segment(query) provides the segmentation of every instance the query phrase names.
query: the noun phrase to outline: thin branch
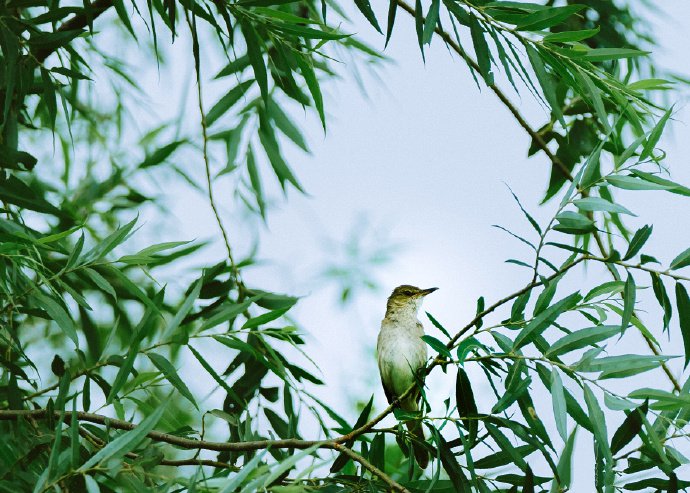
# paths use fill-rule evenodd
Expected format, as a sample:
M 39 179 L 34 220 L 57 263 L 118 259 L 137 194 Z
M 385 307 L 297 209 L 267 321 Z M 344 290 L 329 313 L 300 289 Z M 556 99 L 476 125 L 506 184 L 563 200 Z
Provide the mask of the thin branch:
M 240 277 L 239 270 L 234 260 L 227 231 L 220 216 L 219 210 L 216 204 L 212 181 L 210 162 L 208 150 L 208 132 L 206 114 L 203 106 L 202 89 L 198 36 L 195 25 L 189 17 L 189 13 L 185 9 L 185 14 L 192 38 L 194 60 L 197 90 L 198 106 L 200 115 L 203 144 L 202 151 L 205 169 L 208 199 L 215 218 L 216 222 L 221 233 L 234 279 L 237 284 L 241 299 L 244 291 Z
M 185 449 L 201 449 L 215 451 L 252 451 L 270 448 L 275 449 L 307 449 L 315 446 L 319 448 L 334 450 L 345 454 L 388 485 L 392 490 L 402 493 L 411 493 L 407 489 L 372 464 L 363 457 L 342 444 L 345 440 L 343 436 L 335 440 L 319 441 L 314 441 L 294 439 L 278 440 L 268 440 L 241 442 L 216 442 L 190 439 L 156 431 L 150 431 L 146 436 L 154 441 L 167 443 Z M 64 418 L 67 422 L 75 413 L 78 420 L 109 426 L 111 428 L 130 431 L 137 426 L 133 423 L 93 413 L 65 411 Z M 37 410 L 0 410 L 0 421 L 7 420 L 15 421 L 21 418 L 48 419 L 51 413 L 54 419 L 59 419 L 61 414 L 58 410 L 50 413 L 44 409 Z M 167 465 L 177 465 L 169 463 L 175 461 L 167 461 Z
M 506 95 L 496 84 L 492 83 L 487 85 L 503 103 L 523 129 L 529 134 L 533 141 L 546 155 L 554 166 L 558 168 L 569 181 L 573 182 L 574 178 L 570 171 L 565 165 L 549 148 L 538 132 L 533 129 Z M 478 63 L 469 56 L 451 36 L 451 35 L 437 26 L 434 31 L 459 55 L 463 58 L 470 67 L 476 71 L 480 72 Z M 676 391 L 681 392 L 681 386 L 666 364 L 662 362 L 662 368 Z M 603 257 L 609 257 L 600 235 L 596 230 L 592 234 Z M 403 0 L 395 0 L 400 7 L 413 17 L 415 17 L 415 9 Z M 642 333 L 643 337 L 654 354 L 659 355 L 659 351 L 647 335 Z M 615 279 L 616 275 L 611 265 L 606 265 Z M 586 190 L 581 191 L 584 197 L 588 195 Z
M 542 150 L 552 163 L 556 167 L 572 182 L 573 176 L 567 167 L 549 148 L 538 132 L 533 129 L 522 115 L 518 109 L 510 100 L 507 96 L 496 84 L 486 84 L 496 95 L 499 99 L 510 112 L 519 124 L 530 136 L 538 147 Z M 444 41 L 449 46 L 469 64 L 474 71 L 481 72 L 478 63 L 468 55 L 466 51 L 455 41 L 451 35 L 437 26 L 435 31 Z M 415 17 L 415 9 L 403 0 L 396 0 L 396 3 L 404 10 L 413 17 Z
M 685 281 L 690 282 L 690 277 L 680 275 L 673 273 L 668 270 L 663 271 L 647 267 L 639 263 L 637 264 L 633 264 L 621 261 L 616 261 L 602 257 L 590 256 L 586 256 L 587 260 L 591 260 L 609 264 L 615 264 L 625 268 L 626 269 L 632 269 L 639 270 L 658 275 L 668 277 L 677 281 Z

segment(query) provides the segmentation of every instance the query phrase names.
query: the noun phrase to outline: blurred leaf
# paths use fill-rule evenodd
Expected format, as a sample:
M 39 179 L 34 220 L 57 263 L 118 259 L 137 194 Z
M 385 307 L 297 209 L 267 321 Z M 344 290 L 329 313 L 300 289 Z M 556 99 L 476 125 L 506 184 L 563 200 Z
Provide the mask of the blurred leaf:
M 138 166 L 143 169 L 158 165 L 164 161 L 169 157 L 182 145 L 187 142 L 183 140 L 181 141 L 175 141 L 168 144 L 155 150 L 152 154 L 146 156 L 145 160 Z

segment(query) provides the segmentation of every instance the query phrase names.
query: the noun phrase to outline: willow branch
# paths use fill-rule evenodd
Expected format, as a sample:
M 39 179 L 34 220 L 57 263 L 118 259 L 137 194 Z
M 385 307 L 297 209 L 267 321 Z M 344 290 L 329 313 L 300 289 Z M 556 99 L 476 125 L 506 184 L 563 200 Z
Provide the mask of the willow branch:
M 532 128 L 519 111 L 502 90 L 494 83 L 488 84 L 488 86 L 511 113 L 522 128 L 529 134 L 533 141 L 546 155 L 554 166 L 570 181 L 574 181 L 574 177 L 565 165 L 549 148 L 539 133 Z M 462 57 L 471 68 L 478 72 L 480 71 L 478 63 L 468 55 L 466 51 L 453 39 L 451 35 L 437 26 L 434 30 L 452 50 Z M 681 391 L 681 386 L 664 361 L 663 361 L 661 366 L 676 391 Z M 608 257 L 608 253 L 599 233 L 595 231 L 593 236 L 598 247 L 604 257 Z M 413 17 L 415 17 L 415 9 L 403 0 L 395 0 L 400 7 Z M 641 334 L 652 352 L 657 356 L 661 353 L 646 334 Z M 606 265 L 613 277 L 617 279 L 615 272 L 611 265 Z M 583 197 L 588 195 L 586 190 L 582 190 Z
M 246 442 L 217 442 L 185 438 L 157 431 L 150 431 L 147 435 L 152 441 L 167 443 L 181 448 L 193 450 L 200 449 L 214 451 L 253 451 L 265 449 L 306 449 L 314 447 L 342 452 L 389 486 L 392 490 L 402 493 L 411 493 L 406 488 L 394 480 L 363 457 L 341 443 L 347 441 L 344 436 L 335 440 L 315 441 L 295 439 L 250 441 Z M 64 411 L 64 421 L 70 420 L 75 413 L 77 420 L 106 425 L 111 428 L 128 431 L 136 428 L 136 424 L 126 421 L 120 420 L 97 414 L 74 411 Z M 44 409 L 37 410 L 0 410 L 0 421 L 6 420 L 14 421 L 20 418 L 47 419 L 51 416 L 55 419 L 59 419 L 61 414 L 58 410 L 51 413 Z M 193 463 L 188 460 L 180 461 L 165 461 L 167 465 L 183 465 Z M 203 465 L 216 465 L 211 463 Z M 195 465 L 200 461 L 196 460 Z
M 573 176 L 567 167 L 549 148 L 539 133 L 533 129 L 522 115 L 518 109 L 510 100 L 504 92 L 495 84 L 491 82 L 488 86 L 511 113 L 520 126 L 528 133 L 535 143 L 544 153 L 556 168 L 557 168 L 572 182 Z M 466 51 L 455 41 L 451 35 L 437 26 L 434 32 L 454 51 L 463 58 L 470 67 L 477 72 L 481 72 L 478 63 L 468 55 Z M 415 17 L 415 9 L 403 0 L 396 0 L 397 5 L 413 17 Z

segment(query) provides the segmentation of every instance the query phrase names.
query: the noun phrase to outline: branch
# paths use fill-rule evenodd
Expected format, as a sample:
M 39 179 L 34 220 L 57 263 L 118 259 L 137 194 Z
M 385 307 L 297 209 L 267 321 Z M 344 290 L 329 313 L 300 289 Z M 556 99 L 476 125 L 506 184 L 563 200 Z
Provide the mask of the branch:
M 88 14 L 78 14 L 66 21 L 58 28 L 56 32 L 63 32 L 76 30 L 84 28 L 91 22 L 111 7 L 113 6 L 113 0 L 97 0 L 90 5 L 89 12 Z M 37 50 L 34 54 L 34 56 L 39 63 L 44 62 L 48 56 L 52 54 L 57 48 L 45 48 Z
M 294 439 L 278 440 L 267 440 L 243 442 L 215 442 L 185 438 L 157 431 L 150 431 L 146 436 L 154 441 L 167 443 L 181 448 L 188 449 L 219 451 L 252 451 L 271 448 L 276 449 L 307 449 L 315 446 L 319 448 L 335 450 L 345 454 L 388 485 L 392 490 L 402 493 L 411 493 L 407 489 L 372 464 L 363 457 L 342 444 L 345 440 L 343 436 L 335 440 L 319 441 L 314 441 Z M 129 431 L 136 428 L 136 424 L 126 421 L 120 420 L 97 414 L 84 412 L 64 411 L 65 420 L 70 419 L 75 413 L 78 420 L 104 425 L 117 429 Z M 48 419 L 51 414 L 56 420 L 60 419 L 61 411 L 55 411 L 51 413 L 44 409 L 37 410 L 0 410 L 0 421 L 15 421 L 23 417 L 37 419 Z M 167 465 L 182 465 L 199 462 L 190 462 L 190 459 L 180 461 L 165 461 Z M 211 461 L 207 464 L 216 466 L 215 461 Z
M 523 129 L 527 132 L 539 148 L 542 150 L 552 163 L 557 168 L 572 182 L 573 176 L 567 167 L 549 148 L 539 133 L 532 128 L 517 108 L 500 88 L 495 84 L 486 84 L 496 95 L 499 99 L 510 112 Z M 477 72 L 481 72 L 478 63 L 468 55 L 466 51 L 454 40 L 450 34 L 438 27 L 433 30 L 441 37 L 448 46 L 465 60 L 468 65 Z M 415 9 L 403 0 L 395 0 L 400 7 L 413 17 L 415 17 Z
M 523 129 L 528 133 L 535 143 L 546 155 L 554 166 L 558 168 L 569 181 L 573 182 L 574 178 L 570 171 L 565 165 L 548 147 L 537 131 L 533 129 L 506 95 L 496 84 L 492 83 L 487 85 L 496 95 L 511 113 Z M 448 33 L 437 26 L 434 31 L 458 54 L 462 57 L 471 68 L 479 72 L 479 66 Z M 663 361 L 661 366 L 676 391 L 681 392 L 681 386 L 664 361 Z M 603 256 L 608 258 L 608 254 L 599 234 L 596 230 L 592 234 Z M 395 0 L 400 7 L 413 17 L 416 17 L 415 9 L 403 0 Z M 642 333 L 651 351 L 656 355 L 660 354 L 653 342 L 646 334 Z M 607 266 L 613 277 L 617 279 L 616 275 L 611 266 Z M 581 190 L 583 197 L 588 196 L 587 190 Z

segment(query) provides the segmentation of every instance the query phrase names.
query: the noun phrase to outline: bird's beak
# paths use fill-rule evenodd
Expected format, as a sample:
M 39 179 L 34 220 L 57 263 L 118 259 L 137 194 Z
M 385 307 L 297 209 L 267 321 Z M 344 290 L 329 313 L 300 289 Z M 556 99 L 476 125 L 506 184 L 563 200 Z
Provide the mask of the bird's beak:
M 426 289 L 420 291 L 420 295 L 423 296 L 429 295 L 438 289 L 437 287 L 435 287 Z

